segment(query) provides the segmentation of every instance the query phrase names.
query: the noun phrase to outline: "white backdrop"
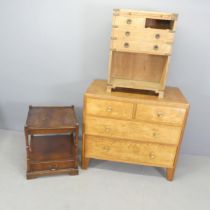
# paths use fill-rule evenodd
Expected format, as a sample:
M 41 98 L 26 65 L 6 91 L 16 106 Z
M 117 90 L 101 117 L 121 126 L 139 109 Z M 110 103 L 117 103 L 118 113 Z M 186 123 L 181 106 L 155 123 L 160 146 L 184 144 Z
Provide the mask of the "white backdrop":
M 197 1 L 193 0 L 173 0 L 169 1 L 161 0 L 108 0 L 100 1 L 94 0 L 78 1 L 60 0 L 0 0 L 0 128 L 7 129 L 22 130 L 24 125 L 29 104 L 36 105 L 64 105 L 75 104 L 81 123 L 82 99 L 84 92 L 92 80 L 97 78 L 106 79 L 107 75 L 107 70 L 112 11 L 113 8 L 123 8 L 164 11 L 179 13 L 176 36 L 167 85 L 177 86 L 181 89 L 191 104 L 191 109 L 181 152 L 195 154 L 210 155 L 210 73 L 209 69 L 210 63 L 210 1 L 204 0 Z

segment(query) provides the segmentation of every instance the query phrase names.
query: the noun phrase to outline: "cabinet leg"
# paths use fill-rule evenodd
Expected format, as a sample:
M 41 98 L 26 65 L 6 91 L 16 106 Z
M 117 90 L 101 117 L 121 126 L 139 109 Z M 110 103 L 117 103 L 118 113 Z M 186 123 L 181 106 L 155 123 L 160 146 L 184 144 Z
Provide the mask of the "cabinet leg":
M 89 165 L 89 158 L 83 158 L 82 161 L 82 169 L 87 169 Z
M 27 181 L 28 180 L 29 180 L 37 178 L 37 176 L 29 174 L 26 174 Z
M 159 98 L 164 98 L 164 91 L 159 91 Z
M 69 173 L 69 175 L 74 176 L 74 175 L 78 175 L 79 173 L 78 168 L 74 168 L 76 169 L 72 169 Z
M 173 181 L 175 170 L 175 168 L 167 168 L 166 171 L 166 177 L 168 181 Z
M 107 92 L 110 93 L 111 93 L 112 89 L 112 86 L 108 85 L 107 86 Z

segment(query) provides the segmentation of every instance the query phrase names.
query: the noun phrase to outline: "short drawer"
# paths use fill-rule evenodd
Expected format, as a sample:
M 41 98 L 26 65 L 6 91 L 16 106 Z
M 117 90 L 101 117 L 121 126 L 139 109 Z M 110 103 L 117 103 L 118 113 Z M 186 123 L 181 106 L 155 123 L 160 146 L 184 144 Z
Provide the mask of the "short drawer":
M 86 101 L 86 114 L 94 115 L 98 116 L 107 117 L 119 118 L 124 119 L 130 119 L 132 118 L 133 110 L 133 105 L 132 103 L 118 102 L 119 101 L 104 100 L 91 98 L 87 98 Z
M 113 28 L 112 31 L 112 35 L 113 39 L 122 40 L 126 41 L 124 40 L 130 41 L 128 40 L 139 41 L 149 42 L 158 43 L 173 43 L 174 37 L 174 33 L 173 33 L 169 31 L 154 29 L 140 29 L 142 30 L 136 29 L 131 29 L 128 27 L 119 28 L 121 27 L 118 28 Z
M 161 106 L 157 106 L 144 104 L 138 104 L 137 107 L 136 115 L 136 119 L 140 120 L 144 120 L 154 122 L 160 122 L 172 124 L 181 125 L 183 124 L 186 111 L 186 109 L 174 107 Z
M 154 142 L 170 144 L 177 145 L 179 142 L 181 131 L 181 127 L 164 125 L 152 123 L 148 123 L 139 121 L 140 122 L 132 121 L 127 121 L 112 119 L 108 119 L 89 116 L 87 116 L 85 120 L 85 133 L 89 135 L 94 135 L 108 137 L 127 139 L 131 139 L 139 141 Z
M 85 156 L 91 158 L 102 159 L 107 160 L 124 162 L 131 163 L 143 163 L 146 165 L 150 165 L 166 167 L 173 167 L 176 152 L 176 148 L 175 146 L 155 144 L 153 143 L 142 143 L 134 141 L 127 140 L 106 138 L 94 136 L 85 136 Z
M 41 171 L 46 170 L 55 171 L 61 169 L 65 169 L 72 168 L 76 167 L 74 161 L 57 161 L 53 162 L 43 162 L 35 163 L 31 163 L 30 166 L 31 171 Z
M 111 49 L 113 50 L 127 52 L 131 52 L 144 53 L 160 55 L 170 55 L 172 51 L 172 45 L 167 43 L 145 42 L 141 40 L 140 41 L 126 40 L 112 40 L 111 45 Z
M 146 27 L 145 26 L 145 18 L 137 17 L 121 16 L 114 16 L 113 19 L 113 27 L 120 27 L 124 28 L 122 27 L 136 28 L 138 29 Z

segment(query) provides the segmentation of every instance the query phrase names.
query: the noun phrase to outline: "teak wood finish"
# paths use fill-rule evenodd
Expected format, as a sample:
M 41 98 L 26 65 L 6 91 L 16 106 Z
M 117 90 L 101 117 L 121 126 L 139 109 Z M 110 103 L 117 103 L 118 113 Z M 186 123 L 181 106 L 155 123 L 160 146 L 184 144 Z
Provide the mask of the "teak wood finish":
M 172 50 L 172 46 L 174 39 L 177 18 L 177 14 L 170 13 L 150 12 L 130 10 L 115 9 L 113 13 L 112 26 L 112 33 L 110 49 L 108 81 L 107 90 L 109 92 L 118 87 L 127 88 L 149 90 L 159 94 L 160 99 L 163 97 L 171 54 Z
M 27 171 L 26 175 L 27 179 L 35 178 L 41 176 L 49 175 L 62 174 L 66 173 L 72 175 L 78 175 L 78 162 L 77 158 L 79 125 L 77 122 L 75 113 L 74 106 L 58 107 L 38 107 L 30 106 L 26 123 L 25 128 L 26 149 L 27 155 Z
M 107 81 L 103 80 L 95 80 L 90 86 L 84 96 L 83 123 L 83 139 L 82 162 L 82 168 L 88 168 L 89 159 L 99 159 L 129 163 L 140 164 L 151 166 L 156 166 L 166 168 L 166 176 L 168 180 L 173 180 L 175 170 L 188 113 L 189 105 L 179 89 L 172 87 L 166 87 L 165 93 L 165 97 L 161 99 L 153 95 L 140 94 L 139 91 L 133 92 L 129 90 L 126 92 L 114 92 L 108 93 L 106 90 Z

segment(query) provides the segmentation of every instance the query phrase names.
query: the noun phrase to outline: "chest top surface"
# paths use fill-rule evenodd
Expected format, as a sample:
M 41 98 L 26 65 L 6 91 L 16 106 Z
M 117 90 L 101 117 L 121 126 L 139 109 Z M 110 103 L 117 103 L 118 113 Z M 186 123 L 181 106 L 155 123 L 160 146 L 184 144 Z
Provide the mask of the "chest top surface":
M 54 129 L 71 128 L 76 126 L 77 124 L 76 116 L 74 111 L 74 107 L 73 106 L 63 107 L 38 107 L 30 106 L 26 123 L 26 126 L 31 129 Z
M 163 105 L 182 106 L 187 108 L 189 105 L 186 99 L 178 88 L 174 87 L 166 87 L 165 92 L 164 98 L 158 98 L 158 96 L 154 95 L 154 94 L 143 91 L 135 90 L 137 91 L 131 90 L 127 90 L 123 89 L 123 91 L 119 89 L 110 93 L 106 91 L 107 85 L 107 81 L 105 80 L 94 80 L 89 87 L 86 92 L 85 95 L 97 98 L 106 99 L 116 100 L 133 102 L 134 103 L 152 103 L 160 105 L 161 104 Z

